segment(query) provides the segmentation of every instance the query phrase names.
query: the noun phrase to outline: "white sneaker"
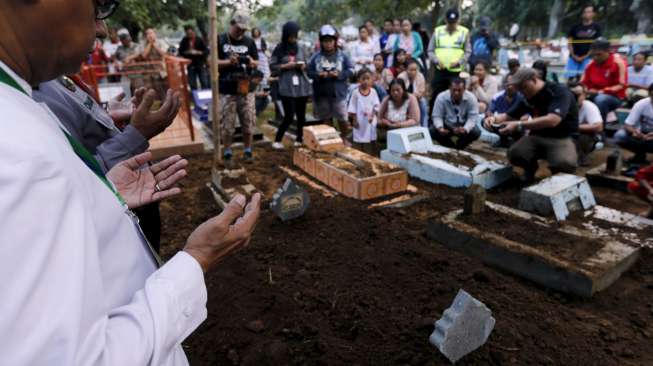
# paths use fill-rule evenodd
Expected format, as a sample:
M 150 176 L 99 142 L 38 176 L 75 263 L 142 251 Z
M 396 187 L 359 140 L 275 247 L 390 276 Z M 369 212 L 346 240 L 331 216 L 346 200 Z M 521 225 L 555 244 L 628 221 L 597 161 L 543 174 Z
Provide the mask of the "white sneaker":
M 276 150 L 282 150 L 284 149 L 284 145 L 282 143 L 278 142 L 275 142 L 272 144 L 272 148 Z
M 294 142 L 293 146 L 295 147 L 299 147 L 303 146 L 303 143 L 299 142 Z

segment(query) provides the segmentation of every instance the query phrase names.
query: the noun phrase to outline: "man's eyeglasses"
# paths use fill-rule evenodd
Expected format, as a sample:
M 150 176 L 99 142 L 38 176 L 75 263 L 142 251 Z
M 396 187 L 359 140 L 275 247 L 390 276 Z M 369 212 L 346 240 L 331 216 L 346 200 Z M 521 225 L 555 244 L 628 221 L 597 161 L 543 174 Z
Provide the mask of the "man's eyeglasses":
M 97 20 L 103 20 L 109 17 L 115 12 L 119 5 L 120 1 L 118 0 L 95 0 L 95 15 Z

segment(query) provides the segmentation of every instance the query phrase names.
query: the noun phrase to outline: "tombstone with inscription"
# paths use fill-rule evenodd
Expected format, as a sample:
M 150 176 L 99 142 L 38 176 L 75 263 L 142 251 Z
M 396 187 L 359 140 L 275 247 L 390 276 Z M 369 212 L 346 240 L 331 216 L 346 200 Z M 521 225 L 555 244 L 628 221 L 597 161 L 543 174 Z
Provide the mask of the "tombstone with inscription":
M 308 193 L 288 177 L 283 185 L 274 195 L 270 204 L 270 209 L 284 222 L 303 216 L 310 203 L 310 199 Z
M 303 128 L 304 144 L 310 149 L 316 151 L 335 152 L 344 149 L 345 146 L 339 132 L 333 127 L 326 125 L 307 126 Z
M 428 128 L 421 127 L 409 127 L 390 131 L 387 135 L 388 149 L 381 151 L 381 159 L 388 162 L 398 165 L 407 170 L 410 175 L 435 184 L 443 184 L 453 187 L 468 187 L 473 184 L 477 184 L 486 189 L 492 188 L 504 182 L 512 177 L 512 167 L 500 162 L 490 161 L 478 155 L 433 144 Z

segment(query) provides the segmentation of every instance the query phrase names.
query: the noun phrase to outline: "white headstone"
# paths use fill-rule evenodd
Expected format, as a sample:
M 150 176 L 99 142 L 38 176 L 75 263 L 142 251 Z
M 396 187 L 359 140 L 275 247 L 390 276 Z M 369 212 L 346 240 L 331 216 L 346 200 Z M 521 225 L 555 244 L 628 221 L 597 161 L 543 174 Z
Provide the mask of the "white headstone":
M 390 151 L 402 154 L 407 154 L 411 152 L 425 153 L 431 150 L 433 143 L 428 129 L 424 127 L 409 127 L 389 131 L 387 135 L 387 146 Z
M 595 206 L 596 202 L 591 189 L 586 178 L 573 175 L 560 173 L 546 179 L 535 185 L 521 191 L 519 207 L 523 210 L 545 216 L 555 216 L 558 221 L 566 220 L 570 213 L 579 210 L 588 210 Z
M 485 344 L 495 325 L 495 320 L 492 316 L 492 312 L 482 303 L 461 289 L 458 293 L 451 307 L 445 310 L 442 318 L 435 323 L 435 329 L 429 339 L 430 343 L 437 347 L 443 355 L 453 363 Z

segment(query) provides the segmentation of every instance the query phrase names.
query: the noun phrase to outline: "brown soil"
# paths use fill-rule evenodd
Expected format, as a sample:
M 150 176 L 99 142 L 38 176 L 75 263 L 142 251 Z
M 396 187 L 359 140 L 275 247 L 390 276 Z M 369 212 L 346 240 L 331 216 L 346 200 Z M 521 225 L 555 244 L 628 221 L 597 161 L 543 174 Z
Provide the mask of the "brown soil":
M 450 365 L 428 342 L 434 322 L 451 303 L 459 289 L 463 288 L 482 301 L 492 310 L 497 324 L 486 345 L 461 360 L 458 365 L 653 365 L 653 253 L 646 250 L 637 264 L 610 288 L 588 300 L 557 293 L 485 266 L 480 262 L 436 244 L 424 236 L 427 221 L 462 205 L 462 190 L 427 184 L 412 180 L 412 184 L 431 195 L 428 200 L 404 209 L 367 210 L 367 204 L 342 197 L 325 198 L 317 191 L 305 186 L 311 197 L 311 206 L 304 217 L 285 224 L 269 212 L 264 212 L 250 246 L 222 263 L 206 276 L 208 292 L 208 319 L 183 343 L 192 365 Z M 162 252 L 167 259 L 183 246 L 186 239 L 196 226 L 219 212 L 205 186 L 210 178 L 210 155 L 191 158 L 183 194 L 162 203 Z M 278 165 L 291 166 L 291 153 L 257 149 L 257 161 L 249 167 L 249 180 L 265 193 L 276 190 L 285 178 Z
M 455 152 L 449 153 L 442 153 L 431 152 L 423 154 L 417 153 L 411 153 L 414 154 L 424 156 L 433 159 L 443 160 L 451 164 L 472 168 L 476 166 L 477 162 L 469 156 L 461 154 Z
M 539 225 L 527 220 L 500 212 L 488 208 L 480 214 L 474 215 L 463 215 L 458 220 L 482 231 L 491 233 L 512 241 L 527 245 L 575 264 L 580 264 L 593 255 L 604 246 L 602 242 L 561 232 L 550 227 Z

